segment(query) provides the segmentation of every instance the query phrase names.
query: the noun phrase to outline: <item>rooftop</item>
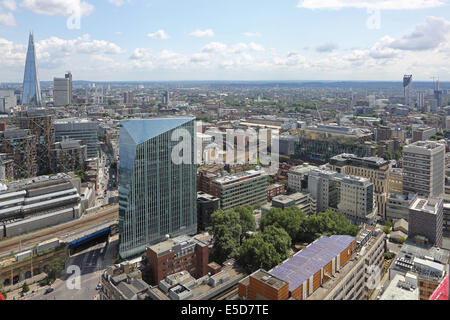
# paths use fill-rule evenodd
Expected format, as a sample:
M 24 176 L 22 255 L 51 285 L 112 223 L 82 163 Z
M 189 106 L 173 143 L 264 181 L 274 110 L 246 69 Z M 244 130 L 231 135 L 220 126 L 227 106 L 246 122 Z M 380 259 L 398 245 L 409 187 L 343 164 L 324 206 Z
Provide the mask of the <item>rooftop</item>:
M 312 243 L 302 250 L 297 253 L 291 258 L 287 260 L 269 272 L 272 275 L 289 283 L 289 287 L 291 291 L 297 288 L 318 271 L 330 262 L 335 257 L 338 255 L 352 243 L 355 239 L 354 237 L 342 235 L 334 235 L 330 237 L 323 236 Z
M 397 274 L 393 279 L 389 285 L 385 290 L 380 299 L 381 300 L 419 300 L 419 288 L 406 281 L 405 276 Z
M 440 203 L 442 203 L 442 200 L 433 198 L 425 199 L 426 198 L 417 197 L 413 202 L 410 207 L 410 209 L 427 213 L 432 214 L 437 214 L 439 207 Z
M 256 271 L 250 276 L 264 283 L 277 290 L 279 290 L 287 284 L 289 283 L 285 281 L 261 269 Z

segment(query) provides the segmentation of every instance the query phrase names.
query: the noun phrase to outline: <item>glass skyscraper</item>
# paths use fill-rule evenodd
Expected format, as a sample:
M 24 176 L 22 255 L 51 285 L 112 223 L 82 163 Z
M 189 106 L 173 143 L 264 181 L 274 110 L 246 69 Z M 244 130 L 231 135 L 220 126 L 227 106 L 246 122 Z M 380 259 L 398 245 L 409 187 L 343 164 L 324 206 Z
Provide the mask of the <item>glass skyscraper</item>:
M 26 59 L 23 86 L 22 105 L 28 106 L 41 107 L 42 103 L 40 87 L 40 83 L 38 77 L 37 71 L 36 56 L 34 42 L 34 38 L 32 33 L 30 33 L 29 40 L 28 49 Z
M 120 257 L 125 258 L 135 256 L 145 251 L 146 247 L 164 240 L 165 236 L 169 234 L 174 236 L 195 233 L 197 229 L 196 186 L 195 140 L 196 128 L 194 118 L 168 118 L 166 119 L 132 120 L 121 121 L 120 130 L 120 158 L 119 211 Z M 177 164 L 172 161 L 173 148 L 182 144 L 185 148 L 182 154 L 189 152 L 191 161 L 187 163 Z M 190 134 L 190 139 L 172 141 L 172 135 L 176 129 L 183 129 Z

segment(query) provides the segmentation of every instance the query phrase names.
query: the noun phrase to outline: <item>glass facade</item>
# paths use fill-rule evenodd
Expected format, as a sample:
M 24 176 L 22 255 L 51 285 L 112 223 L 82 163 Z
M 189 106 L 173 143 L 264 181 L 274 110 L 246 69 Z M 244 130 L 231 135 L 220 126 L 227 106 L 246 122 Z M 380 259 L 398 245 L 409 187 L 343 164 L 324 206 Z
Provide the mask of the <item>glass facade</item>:
M 129 120 L 121 122 L 120 137 L 119 215 L 120 257 L 125 258 L 135 256 L 145 251 L 146 247 L 164 240 L 166 234 L 170 234 L 174 236 L 195 233 L 197 229 L 197 197 L 195 151 L 195 119 L 171 119 Z M 182 140 L 172 141 L 172 134 L 177 129 L 184 129 L 191 135 L 189 141 L 183 140 L 184 151 L 189 150 L 192 161 L 188 163 L 176 164 L 172 161 L 172 152 L 174 147 L 180 144 Z
M 36 56 L 34 43 L 33 34 L 30 34 L 27 54 L 25 68 L 23 86 L 22 105 L 31 106 L 41 107 L 42 103 L 40 87 L 37 71 Z

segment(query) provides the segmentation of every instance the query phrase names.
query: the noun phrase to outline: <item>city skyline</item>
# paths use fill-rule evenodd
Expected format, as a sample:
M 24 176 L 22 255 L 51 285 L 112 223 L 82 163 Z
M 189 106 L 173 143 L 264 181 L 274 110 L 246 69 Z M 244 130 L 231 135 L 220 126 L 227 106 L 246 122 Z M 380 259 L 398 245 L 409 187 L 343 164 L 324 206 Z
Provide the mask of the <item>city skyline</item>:
M 382 1 L 322 1 L 320 5 L 313 1 L 289 1 L 279 5 L 270 1 L 256 2 L 217 4 L 203 1 L 187 4 L 163 3 L 159 1 L 150 4 L 142 1 L 53 1 L 52 7 L 47 0 L 22 1 L 4 0 L 0 2 L 0 62 L 4 66 L 0 82 L 18 82 L 22 76 L 26 52 L 26 34 L 34 29 L 37 55 L 41 80 L 48 81 L 68 70 L 72 70 L 75 79 L 98 81 L 256 80 L 397 80 L 400 74 L 413 74 L 415 81 L 429 81 L 434 76 L 439 76 L 442 81 L 449 81 L 449 68 L 446 62 L 450 56 L 450 14 L 447 1 L 411 1 L 407 6 L 401 1 L 387 5 Z M 69 21 L 78 3 L 81 3 L 81 16 L 78 26 L 71 28 Z M 120 19 L 133 22 L 116 25 Z

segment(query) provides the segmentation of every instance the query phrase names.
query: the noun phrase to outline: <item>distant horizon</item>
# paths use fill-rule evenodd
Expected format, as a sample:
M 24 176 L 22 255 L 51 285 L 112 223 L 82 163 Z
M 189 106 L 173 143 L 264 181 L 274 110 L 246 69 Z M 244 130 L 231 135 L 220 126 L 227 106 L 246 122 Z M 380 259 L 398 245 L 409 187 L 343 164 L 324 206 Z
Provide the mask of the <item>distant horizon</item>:
M 367 83 L 398 83 L 402 84 L 402 80 L 116 80 L 112 81 L 102 80 L 97 81 L 95 80 L 73 80 L 74 84 L 78 82 L 89 83 L 101 83 L 105 84 L 122 83 L 134 83 L 138 84 L 147 83 L 174 83 L 179 82 L 188 83 L 205 82 L 228 83 L 297 83 Z M 413 84 L 429 84 L 427 83 L 433 84 L 433 81 L 427 80 L 413 80 Z M 0 82 L 0 85 L 21 85 L 23 82 Z M 53 83 L 53 80 L 40 80 L 39 83 Z M 450 84 L 450 81 L 443 81 L 439 80 L 439 84 Z

